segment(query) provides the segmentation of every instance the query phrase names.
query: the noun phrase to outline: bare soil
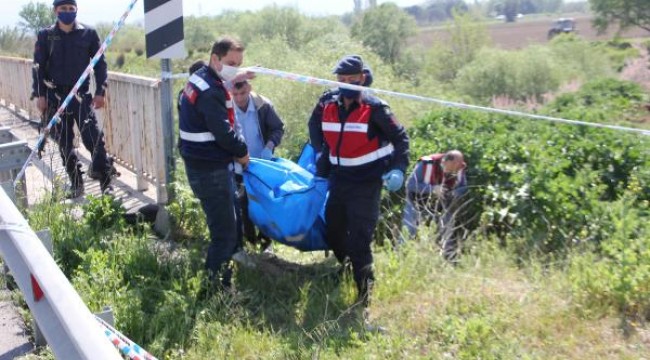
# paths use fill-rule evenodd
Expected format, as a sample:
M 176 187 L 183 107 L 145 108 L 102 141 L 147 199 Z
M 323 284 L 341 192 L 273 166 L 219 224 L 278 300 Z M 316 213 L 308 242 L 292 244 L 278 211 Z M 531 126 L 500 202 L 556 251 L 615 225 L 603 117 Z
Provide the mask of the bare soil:
M 520 19 L 520 21 L 513 23 L 498 23 L 492 24 L 487 26 L 493 44 L 497 47 L 505 49 L 519 49 L 534 44 L 540 44 L 548 42 L 547 35 L 552 23 L 557 17 L 549 17 L 551 16 L 532 19 Z M 606 40 L 615 37 L 616 28 L 609 29 L 606 33 L 599 35 L 596 30 L 591 25 L 591 17 L 587 15 L 574 16 L 579 36 L 589 40 Z M 438 28 L 425 29 L 409 41 L 413 45 L 418 44 L 426 48 L 430 47 L 437 41 L 445 41 L 448 35 L 444 27 L 436 27 Z M 632 28 L 622 33 L 620 37 L 629 38 L 650 38 L 650 32 L 640 28 Z

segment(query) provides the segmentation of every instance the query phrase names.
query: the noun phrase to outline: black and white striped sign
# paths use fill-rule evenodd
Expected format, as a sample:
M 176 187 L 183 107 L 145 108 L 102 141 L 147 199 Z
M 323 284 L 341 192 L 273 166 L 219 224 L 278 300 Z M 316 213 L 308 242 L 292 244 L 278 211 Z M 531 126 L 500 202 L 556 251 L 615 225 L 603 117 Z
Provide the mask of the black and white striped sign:
M 184 43 L 183 18 L 183 5 L 182 0 L 144 0 L 146 44 L 147 58 L 169 59 L 186 57 L 186 53 Z

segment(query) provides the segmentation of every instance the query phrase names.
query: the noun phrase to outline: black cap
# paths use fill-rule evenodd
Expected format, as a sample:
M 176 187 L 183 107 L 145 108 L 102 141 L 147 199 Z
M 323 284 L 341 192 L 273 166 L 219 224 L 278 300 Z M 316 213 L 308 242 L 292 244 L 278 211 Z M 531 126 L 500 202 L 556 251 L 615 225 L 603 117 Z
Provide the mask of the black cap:
M 345 75 L 349 75 L 360 74 L 364 71 L 364 66 L 362 58 L 358 55 L 347 55 L 342 58 L 337 64 L 333 71 L 334 74 Z
M 55 7 L 63 5 L 72 5 L 77 6 L 77 4 L 76 0 L 54 0 L 53 5 Z

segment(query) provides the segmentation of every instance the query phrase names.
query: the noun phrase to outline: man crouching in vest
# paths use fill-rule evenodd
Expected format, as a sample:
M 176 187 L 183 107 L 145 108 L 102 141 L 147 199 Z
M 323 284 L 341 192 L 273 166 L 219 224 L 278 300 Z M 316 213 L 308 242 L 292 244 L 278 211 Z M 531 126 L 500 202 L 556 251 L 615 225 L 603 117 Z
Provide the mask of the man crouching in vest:
M 398 191 L 403 184 L 404 172 L 408 165 L 409 149 L 409 140 L 404 128 L 396 119 L 388 105 L 379 99 L 359 91 L 341 87 L 339 94 L 326 101 L 323 107 L 321 128 L 324 141 L 322 155 L 318 161 L 316 177 L 329 177 L 330 187 L 329 197 L 326 205 L 327 241 L 339 262 L 345 265 L 350 262 L 358 291 L 358 303 L 362 305 L 364 321 L 367 329 L 382 330 L 369 322 L 368 310 L 374 277 L 371 247 L 372 237 L 378 221 L 382 180 L 389 191 Z M 339 82 L 356 85 L 362 85 L 365 79 L 363 59 L 359 56 L 354 55 L 341 58 L 334 70 Z
M 224 85 L 224 81 L 242 81 L 254 77 L 249 73 L 237 73 L 237 69 L 243 62 L 244 46 L 235 39 L 225 38 L 213 44 L 209 64 L 198 69 L 189 79 L 180 98 L 179 125 L 180 135 L 179 146 L 181 155 L 184 161 L 189 185 L 200 202 L 206 217 L 211 239 L 207 254 L 206 267 L 211 285 L 228 290 L 231 286 L 232 269 L 229 262 L 238 244 L 238 234 L 235 215 L 235 189 L 231 170 L 233 162 L 237 162 L 244 168 L 250 163 L 246 144 L 242 138 L 237 135 L 234 129 L 235 118 L 232 100 Z
M 448 260 L 453 261 L 457 260 L 459 247 L 458 241 L 460 226 L 456 226 L 456 217 L 466 203 L 467 183 L 465 172 L 466 165 L 462 152 L 454 149 L 445 153 L 439 153 L 421 157 L 416 164 L 412 173 L 406 182 L 407 198 L 401 225 L 405 227 L 412 239 L 416 234 L 418 225 L 423 222 L 428 225 L 431 221 L 435 220 L 438 232 L 437 236 L 443 257 Z M 404 242 L 403 237 L 400 242 Z

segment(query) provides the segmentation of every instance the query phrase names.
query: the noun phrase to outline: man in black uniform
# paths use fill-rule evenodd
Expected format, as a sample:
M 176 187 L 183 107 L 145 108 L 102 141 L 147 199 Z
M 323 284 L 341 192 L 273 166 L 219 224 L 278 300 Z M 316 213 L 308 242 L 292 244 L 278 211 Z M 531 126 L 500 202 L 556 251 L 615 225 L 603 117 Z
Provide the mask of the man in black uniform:
M 249 157 L 246 141 L 235 132 L 235 114 L 233 101 L 226 88 L 226 82 L 233 83 L 251 78 L 254 74 L 238 73 L 238 67 L 242 65 L 245 47 L 238 41 L 231 38 L 223 38 L 213 45 L 209 63 L 195 71 L 190 77 L 180 97 L 179 128 L 179 144 L 180 152 L 185 164 L 186 173 L 190 187 L 200 202 L 206 217 L 211 240 L 206 259 L 206 267 L 209 283 L 208 289 L 229 289 L 231 285 L 232 272 L 230 261 L 238 245 L 238 235 L 235 204 L 235 189 L 232 168 L 235 161 L 245 169 L 249 162 Z
M 386 103 L 376 97 L 364 94 L 357 90 L 341 88 L 338 94 L 325 102 L 322 109 L 321 128 L 323 143 L 322 156 L 318 159 L 316 177 L 329 177 L 330 189 L 326 210 L 326 239 L 340 263 L 350 262 L 358 292 L 358 301 L 364 308 L 364 320 L 368 321 L 367 314 L 374 277 L 372 266 L 373 260 L 371 248 L 372 237 L 378 221 L 382 180 L 388 191 L 398 191 L 404 183 L 404 173 L 408 165 L 409 141 L 405 129 L 399 124 Z M 358 56 L 347 56 L 340 60 L 334 71 L 339 82 L 357 85 L 365 84 L 364 61 Z
M 55 24 L 39 31 L 34 52 L 33 85 L 32 97 L 37 98 L 37 108 L 50 120 L 62 102 L 74 86 L 101 45 L 99 37 L 96 31 L 76 21 L 77 7 L 75 0 L 55 0 L 53 4 L 57 19 Z M 98 126 L 94 110 L 104 107 L 104 96 L 107 84 L 107 66 L 103 55 L 94 67 L 95 80 L 97 87 L 93 98 L 89 92 L 89 78 L 84 82 L 61 115 L 61 120 L 53 129 L 53 136 L 57 139 L 62 160 L 71 182 L 71 190 L 67 195 L 71 198 L 82 196 L 84 189 L 81 167 L 73 145 L 74 135 L 73 129 L 75 122 L 81 134 L 83 144 L 92 155 L 92 167 L 99 180 L 102 192 L 110 191 L 112 168 L 106 153 L 103 135 Z

